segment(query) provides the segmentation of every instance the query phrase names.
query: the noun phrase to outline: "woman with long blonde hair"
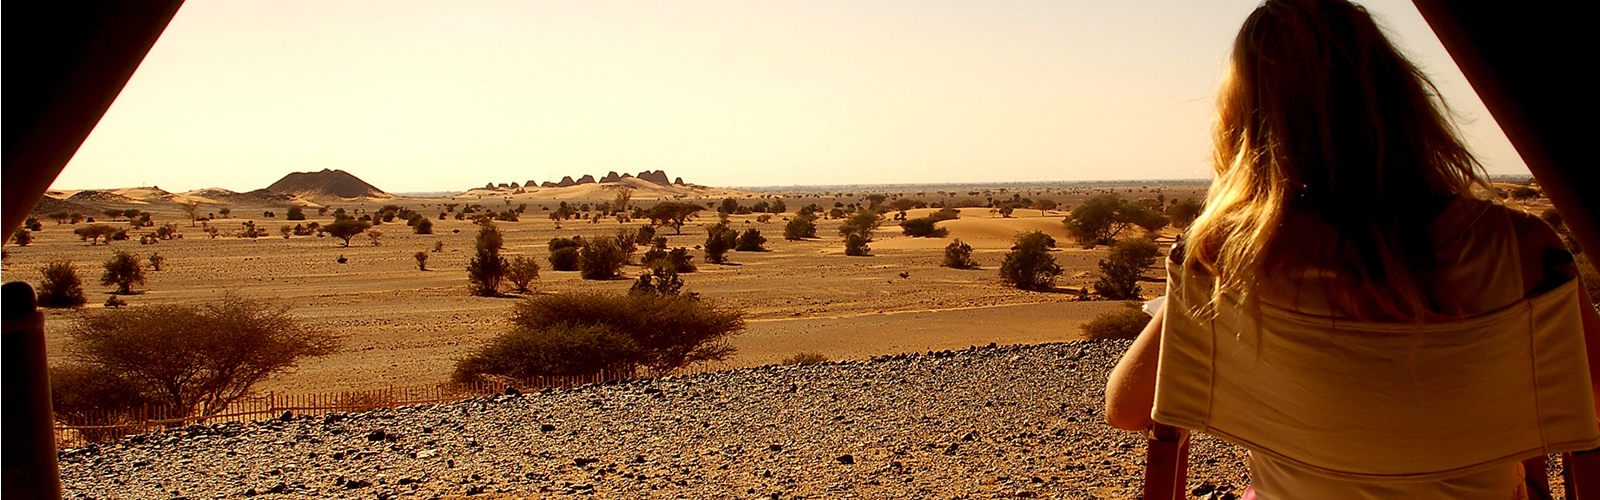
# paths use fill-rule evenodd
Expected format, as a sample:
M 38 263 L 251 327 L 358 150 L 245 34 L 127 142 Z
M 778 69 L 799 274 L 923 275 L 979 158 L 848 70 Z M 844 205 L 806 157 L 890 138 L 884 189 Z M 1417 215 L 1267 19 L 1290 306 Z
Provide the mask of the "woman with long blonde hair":
M 1573 260 L 1555 233 L 1539 219 L 1490 200 L 1494 191 L 1456 132 L 1432 82 L 1391 44 L 1365 9 L 1342 0 L 1268 0 L 1251 14 L 1238 32 L 1218 99 L 1214 133 L 1215 175 L 1204 210 L 1169 254 L 1169 299 L 1114 369 L 1107 386 L 1107 420 L 1119 429 L 1147 430 L 1154 421 L 1204 430 L 1251 449 L 1252 496 L 1305 498 L 1513 498 L 1526 495 L 1519 449 L 1481 459 L 1468 450 L 1497 450 L 1497 443 L 1456 443 L 1433 432 L 1445 426 L 1465 441 L 1498 439 L 1488 423 L 1501 416 L 1554 440 L 1553 425 L 1574 437 L 1558 445 L 1581 450 L 1600 446 L 1594 411 L 1596 366 L 1584 364 L 1600 352 L 1600 316 L 1576 279 Z M 1561 396 L 1563 417 L 1522 417 L 1496 409 L 1459 407 L 1512 374 L 1548 367 L 1488 352 L 1530 339 L 1562 339 L 1573 350 L 1545 372 L 1581 373 L 1537 388 Z M 1551 311 L 1519 320 L 1521 310 Z M 1461 366 L 1470 354 L 1486 358 Z M 1557 446 L 1545 441 L 1540 456 Z

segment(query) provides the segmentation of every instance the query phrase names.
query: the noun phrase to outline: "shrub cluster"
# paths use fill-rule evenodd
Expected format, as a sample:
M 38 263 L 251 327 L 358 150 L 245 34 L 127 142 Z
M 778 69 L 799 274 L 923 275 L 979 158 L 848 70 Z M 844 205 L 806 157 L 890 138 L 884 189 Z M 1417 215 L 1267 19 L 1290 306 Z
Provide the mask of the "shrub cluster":
M 871 240 L 871 234 L 881 223 L 880 215 L 875 212 L 867 210 L 858 212 L 842 223 L 839 229 L 840 233 L 845 236 L 845 254 L 849 256 L 866 256 L 870 254 L 870 248 L 868 244 Z
M 927 237 L 942 238 L 948 234 L 947 229 L 935 227 L 938 220 L 931 217 L 923 217 L 903 221 L 900 225 L 902 229 L 903 234 L 914 237 Z
M 531 283 L 539 278 L 539 266 L 536 260 L 530 257 L 516 256 L 511 259 L 506 270 L 505 277 L 519 293 L 527 293 L 531 291 L 529 287 Z M 420 251 L 419 254 L 426 255 Z
M 132 293 L 131 286 L 144 284 L 146 280 L 143 267 L 138 258 L 126 251 L 118 250 L 103 265 L 104 271 L 101 277 L 101 285 L 114 285 L 118 287 L 115 293 L 125 295 Z
M 1137 302 L 1130 302 L 1128 306 L 1115 311 L 1104 313 L 1079 326 L 1086 339 L 1094 340 L 1111 339 L 1131 339 L 1136 337 L 1150 321 L 1151 316 L 1143 312 Z
M 972 247 L 957 238 L 945 247 L 942 266 L 958 269 L 972 269 L 978 267 L 977 263 L 972 257 Z
M 764 245 L 767 240 L 761 234 L 759 230 L 753 229 L 748 229 L 739 235 L 735 249 L 737 251 L 752 251 L 757 252 L 766 251 Z
M 42 280 L 36 296 L 40 306 L 55 308 L 80 307 L 87 302 L 82 286 L 82 282 L 78 275 L 75 266 L 69 261 L 57 261 L 45 265 L 41 270 Z
M 703 247 L 707 255 L 706 261 L 717 264 L 726 263 L 726 253 L 738 245 L 738 232 L 730 228 L 726 222 L 721 222 L 708 228 L 708 234 Z
M 621 268 L 627 261 L 627 253 L 616 238 L 600 237 L 591 237 L 583 240 L 579 252 L 579 267 L 581 278 L 596 280 L 612 279 L 619 276 Z
M 1091 198 L 1073 209 L 1071 213 L 1064 219 L 1064 223 L 1072 236 L 1087 248 L 1096 245 L 1113 243 L 1118 235 L 1128 227 L 1137 226 L 1148 232 L 1153 232 L 1168 224 L 1168 219 L 1160 213 L 1140 203 L 1124 200 L 1115 194 L 1103 194 Z
M 578 250 L 582 245 L 581 238 L 577 237 L 571 238 L 556 237 L 551 239 L 547 244 L 550 255 L 548 259 L 554 271 L 577 271 L 579 267 L 579 254 Z
M 807 238 L 816 238 L 816 231 L 815 216 L 808 212 L 803 212 L 790 219 L 785 226 L 784 233 L 785 240 L 795 241 Z
M 1112 299 L 1137 299 L 1141 290 L 1138 281 L 1144 269 L 1154 264 L 1159 253 L 1159 249 L 1152 240 L 1145 238 L 1135 238 L 1115 243 L 1107 258 L 1099 262 L 1099 276 L 1092 286 L 1096 294 Z
M 473 381 L 485 374 L 519 377 L 588 374 L 602 370 L 643 368 L 650 375 L 664 375 L 692 364 L 726 359 L 735 351 L 726 339 L 744 329 L 743 312 L 719 307 L 691 295 L 572 293 L 531 298 L 516 305 L 511 329 L 457 363 L 453 378 L 459 382 Z
M 780 363 L 783 365 L 805 365 L 823 363 L 829 361 L 828 357 L 820 353 L 814 352 L 800 352 L 785 358 Z
M 1003 281 L 1024 290 L 1044 291 L 1052 289 L 1056 279 L 1063 271 L 1048 251 L 1056 245 L 1054 239 L 1038 230 L 1018 235 L 1010 253 L 1006 254 L 1000 266 L 999 272 Z

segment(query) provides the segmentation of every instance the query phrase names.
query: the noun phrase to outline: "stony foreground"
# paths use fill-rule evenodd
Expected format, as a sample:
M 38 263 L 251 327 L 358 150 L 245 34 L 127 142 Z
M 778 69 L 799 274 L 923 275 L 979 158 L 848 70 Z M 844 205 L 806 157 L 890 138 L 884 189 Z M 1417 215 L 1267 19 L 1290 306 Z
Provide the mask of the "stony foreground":
M 1138 496 L 1144 453 L 1142 437 L 1108 427 L 1102 422 L 1103 381 L 1127 342 L 1078 342 L 1032 346 L 979 348 L 887 357 L 869 361 L 769 367 L 503 396 L 351 414 L 298 417 L 263 422 L 190 427 L 62 453 L 61 470 L 68 498 L 498 498 L 588 495 L 605 498 L 1094 498 Z M 1244 485 L 1243 451 L 1200 436 L 1195 441 L 1189 489 L 1206 497 L 1229 498 Z

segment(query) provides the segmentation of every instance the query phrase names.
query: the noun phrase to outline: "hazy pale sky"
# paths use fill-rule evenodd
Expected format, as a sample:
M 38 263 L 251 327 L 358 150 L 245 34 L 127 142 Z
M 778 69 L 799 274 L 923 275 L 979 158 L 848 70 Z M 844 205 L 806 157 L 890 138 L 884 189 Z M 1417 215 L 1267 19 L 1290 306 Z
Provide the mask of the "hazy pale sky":
M 55 183 L 57 189 L 150 186 L 179 191 L 215 186 L 241 191 L 265 187 L 289 172 L 341 168 L 390 192 L 462 190 L 484 184 L 660 169 L 691 182 L 718 186 L 1207 178 L 1208 129 L 1216 88 L 1232 38 L 1255 1 L 922 0 L 686 1 L 308 1 L 230 2 L 188 0 L 109 111 Z M 1492 174 L 1527 174 L 1527 170 L 1409 0 L 1365 2 L 1408 54 L 1435 78 L 1475 151 Z

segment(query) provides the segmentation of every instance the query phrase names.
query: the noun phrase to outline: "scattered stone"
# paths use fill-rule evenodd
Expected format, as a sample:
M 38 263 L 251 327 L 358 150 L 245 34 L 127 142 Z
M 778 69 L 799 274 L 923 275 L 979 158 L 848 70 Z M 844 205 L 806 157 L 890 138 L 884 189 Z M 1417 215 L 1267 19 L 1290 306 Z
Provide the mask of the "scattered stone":
M 851 465 L 855 463 L 854 455 L 848 454 L 844 454 L 836 457 L 836 461 L 841 464 L 846 465 Z

